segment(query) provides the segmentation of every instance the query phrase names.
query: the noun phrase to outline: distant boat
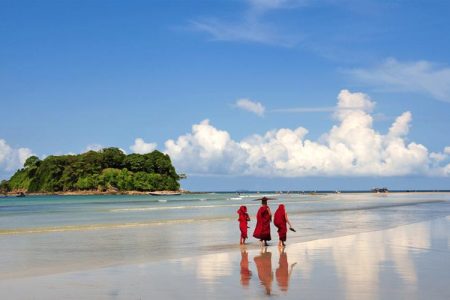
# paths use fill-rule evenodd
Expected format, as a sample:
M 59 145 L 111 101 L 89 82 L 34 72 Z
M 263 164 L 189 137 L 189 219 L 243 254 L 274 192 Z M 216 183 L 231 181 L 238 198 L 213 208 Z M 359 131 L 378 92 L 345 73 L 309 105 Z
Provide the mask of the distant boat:
M 156 196 L 168 196 L 181 195 L 181 192 L 169 191 L 157 191 L 153 192 L 149 192 L 149 195 Z
M 385 187 L 381 188 L 373 188 L 371 191 L 375 193 L 387 193 L 390 191 Z

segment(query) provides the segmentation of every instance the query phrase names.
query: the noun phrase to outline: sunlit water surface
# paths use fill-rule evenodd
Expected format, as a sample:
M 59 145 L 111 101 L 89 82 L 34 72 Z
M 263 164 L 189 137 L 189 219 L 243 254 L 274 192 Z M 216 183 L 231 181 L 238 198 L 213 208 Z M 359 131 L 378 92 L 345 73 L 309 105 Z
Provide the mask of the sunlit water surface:
M 277 195 L 269 204 L 274 212 L 279 203 L 284 203 L 296 233 L 288 232 L 288 248 L 281 252 L 276 246 L 277 238 L 276 230 L 272 228 L 272 246 L 261 250 L 256 240 L 250 237 L 247 247 L 238 247 L 239 233 L 236 210 L 242 205 L 246 205 L 251 215 L 250 236 L 254 227 L 254 216 L 260 204 L 252 200 L 261 195 L 211 194 L 199 194 L 157 197 L 147 196 L 49 196 L 0 199 L 0 297 L 13 294 L 15 298 L 28 299 L 29 291 L 19 288 L 24 285 L 37 291 L 33 298 L 42 299 L 61 297 L 144 299 L 150 295 L 165 298 L 181 298 L 186 295 L 228 299 L 232 296 L 255 298 L 271 295 L 296 298 L 299 294 L 309 298 L 376 299 L 380 298 L 439 299 L 450 295 L 442 278 L 450 278 L 449 232 L 450 194 L 412 194 L 376 194 Z

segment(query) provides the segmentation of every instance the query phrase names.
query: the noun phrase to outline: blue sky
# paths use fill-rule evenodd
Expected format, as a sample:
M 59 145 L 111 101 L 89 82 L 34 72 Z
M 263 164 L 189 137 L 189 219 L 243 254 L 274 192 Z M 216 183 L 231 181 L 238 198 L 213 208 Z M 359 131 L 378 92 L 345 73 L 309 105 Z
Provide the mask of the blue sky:
M 43 157 L 52 154 L 78 153 L 104 146 L 118 146 L 128 153 L 149 151 L 155 148 L 170 154 L 178 170 L 189 175 L 182 184 L 183 188 L 194 190 L 279 189 L 366 189 L 380 184 L 394 188 L 450 188 L 450 147 L 450 41 L 447 37 L 450 26 L 450 4 L 446 1 L 381 1 L 287 0 L 167 1 L 0 1 L 0 104 L 0 178 L 8 178 L 30 153 Z M 389 131 L 397 123 L 395 134 Z M 357 124 L 350 131 L 347 124 Z

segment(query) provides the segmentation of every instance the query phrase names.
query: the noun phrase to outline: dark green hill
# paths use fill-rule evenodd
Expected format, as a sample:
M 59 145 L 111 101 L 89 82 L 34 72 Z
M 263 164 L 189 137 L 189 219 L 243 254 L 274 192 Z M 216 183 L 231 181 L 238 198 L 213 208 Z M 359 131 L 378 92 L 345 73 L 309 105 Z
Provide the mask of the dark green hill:
M 92 190 L 105 191 L 109 190 L 132 191 L 178 190 L 180 177 L 173 166 L 169 156 L 156 150 L 147 154 L 124 154 L 119 148 L 106 148 L 99 151 L 91 151 L 77 155 L 49 156 L 42 160 L 35 156 L 28 158 L 24 164 L 24 168 L 19 170 L 7 181 L 1 182 L 0 189 L 4 191 L 11 191 L 40 192 L 44 193 Z

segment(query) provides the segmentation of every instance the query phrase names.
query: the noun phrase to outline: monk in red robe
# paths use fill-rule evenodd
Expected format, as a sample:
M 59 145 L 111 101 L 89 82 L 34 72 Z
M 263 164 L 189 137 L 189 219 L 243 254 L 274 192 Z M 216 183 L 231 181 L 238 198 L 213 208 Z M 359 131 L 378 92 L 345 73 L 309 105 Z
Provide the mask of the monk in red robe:
M 260 200 L 262 200 L 262 204 L 257 213 L 257 222 L 253 235 L 256 238 L 260 240 L 262 246 L 263 242 L 264 242 L 264 246 L 268 246 L 267 241 L 271 241 L 270 225 L 272 217 L 272 215 L 270 209 L 267 204 L 267 199 L 266 201 L 265 197 Z
M 287 229 L 288 229 L 287 225 L 288 223 L 290 229 L 292 227 L 287 214 L 285 210 L 285 206 L 282 204 L 280 204 L 274 215 L 274 224 L 278 229 L 279 241 L 278 245 L 279 247 L 283 247 L 285 246 L 285 242 L 287 238 Z
M 248 221 L 250 221 L 250 218 L 247 212 L 247 210 L 246 206 L 241 206 L 237 212 L 239 216 L 238 218 L 240 231 L 241 231 L 240 243 L 241 245 L 245 244 L 245 241 L 248 237 L 247 231 L 248 227 Z

